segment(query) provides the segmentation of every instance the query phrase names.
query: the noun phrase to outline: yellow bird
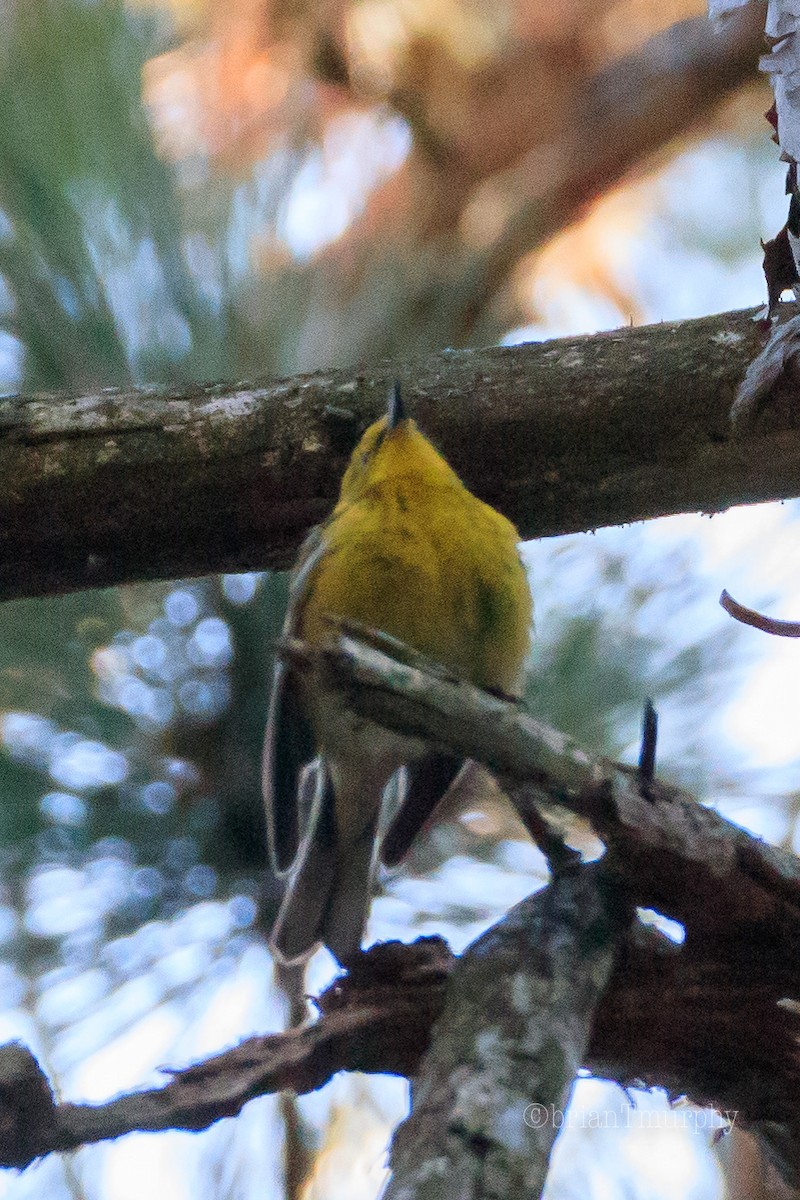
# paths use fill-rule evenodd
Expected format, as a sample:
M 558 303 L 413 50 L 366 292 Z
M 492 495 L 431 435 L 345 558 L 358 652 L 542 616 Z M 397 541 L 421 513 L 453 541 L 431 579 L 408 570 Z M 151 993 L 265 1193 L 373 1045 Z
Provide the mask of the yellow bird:
M 517 546 L 518 532 L 507 519 L 472 495 L 403 408 L 398 384 L 393 384 L 387 414 L 365 430 L 342 479 L 339 501 L 330 517 L 310 533 L 300 551 L 291 584 L 284 634 L 318 645 L 336 640 L 329 616 L 348 618 L 393 635 L 476 685 L 512 696 L 520 696 L 532 622 L 532 598 Z M 401 766 L 406 768 L 401 804 L 382 842 L 381 859 L 389 866 L 399 861 L 458 773 L 463 763 L 418 741 L 396 735 L 348 712 L 338 699 L 281 663 L 276 666 L 264 747 L 263 778 L 271 861 L 279 875 L 294 869 L 270 939 L 274 951 L 285 963 L 303 959 L 323 942 L 343 965 L 359 950 L 368 914 L 377 859 L 377 830 L 385 786 Z M 306 770 L 316 758 L 316 772 Z

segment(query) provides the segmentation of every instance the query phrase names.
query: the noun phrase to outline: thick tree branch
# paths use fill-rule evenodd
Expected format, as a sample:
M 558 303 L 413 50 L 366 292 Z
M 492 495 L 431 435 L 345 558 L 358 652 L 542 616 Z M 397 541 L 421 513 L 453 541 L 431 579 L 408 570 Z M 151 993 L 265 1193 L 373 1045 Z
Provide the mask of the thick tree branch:
M 501 1196 L 540 1196 L 547 1175 L 551 1148 L 580 1067 L 585 1063 L 595 1017 L 615 967 L 619 949 L 631 924 L 631 913 L 608 886 L 603 865 L 572 869 L 554 880 L 543 903 L 539 896 L 516 907 L 499 926 L 475 941 L 455 966 L 437 1033 L 413 1083 L 412 1113 L 395 1135 L 387 1200 L 459 1200 Z
M 410 410 L 475 492 L 515 520 L 524 539 L 686 511 L 721 511 L 732 504 L 800 496 L 800 451 L 795 385 L 783 380 L 780 403 L 768 403 L 752 423 L 732 436 L 729 415 L 735 390 L 763 339 L 749 312 L 510 348 L 441 353 L 411 364 L 387 364 L 359 373 L 330 371 L 274 383 L 97 395 L 11 398 L 0 403 L 0 600 L 140 580 L 289 565 L 304 534 L 332 508 L 347 458 L 364 425 L 384 409 L 387 381 L 396 376 L 402 380 Z

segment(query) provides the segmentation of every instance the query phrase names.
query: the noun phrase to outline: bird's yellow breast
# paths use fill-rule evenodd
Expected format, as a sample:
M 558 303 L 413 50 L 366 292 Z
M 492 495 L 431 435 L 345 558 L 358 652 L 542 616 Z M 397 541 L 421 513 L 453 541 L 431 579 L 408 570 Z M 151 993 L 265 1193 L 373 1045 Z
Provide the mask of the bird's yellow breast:
M 523 665 L 529 646 L 532 606 L 526 575 L 518 554 L 516 529 L 508 520 L 471 494 L 410 420 L 407 429 L 390 432 L 362 465 L 353 454 L 353 464 L 364 467 L 358 477 L 345 478 L 339 504 L 324 529 L 324 550 L 310 580 L 300 624 L 299 635 L 312 643 L 329 639 L 332 631 L 323 618 L 329 614 L 353 619 L 393 635 L 480 686 L 517 694 L 521 691 Z

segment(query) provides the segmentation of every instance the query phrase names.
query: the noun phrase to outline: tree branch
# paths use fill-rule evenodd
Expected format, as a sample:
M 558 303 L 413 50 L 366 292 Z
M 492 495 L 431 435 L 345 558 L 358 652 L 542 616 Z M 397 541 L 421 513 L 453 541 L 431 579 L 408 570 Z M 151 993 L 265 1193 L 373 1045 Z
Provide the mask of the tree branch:
M 608 886 L 603 865 L 568 870 L 552 882 L 544 902 L 538 896 L 517 906 L 496 928 L 488 931 L 469 948 L 455 966 L 436 1035 L 413 1083 L 412 1113 L 394 1135 L 391 1177 L 385 1200 L 457 1200 L 516 1195 L 539 1197 L 547 1175 L 551 1149 L 579 1069 L 586 1061 L 592 1027 L 633 915 Z
M 453 957 L 442 939 L 423 939 L 412 948 L 396 943 L 375 947 L 362 967 L 333 985 L 317 1001 L 324 1016 L 317 1022 L 285 1033 L 251 1038 L 223 1053 L 188 1068 L 169 1072 L 171 1078 L 163 1087 L 134 1092 L 99 1105 L 55 1103 L 51 1088 L 31 1052 L 17 1043 L 0 1047 L 0 1167 L 26 1167 L 39 1156 L 117 1137 L 132 1131 L 201 1130 L 223 1118 L 234 1116 L 254 1097 L 287 1089 L 303 1093 L 319 1088 L 341 1069 L 411 1074 L 426 1046 L 435 1017 L 440 1012 Z
M 570 738 L 527 714 L 523 709 L 452 676 L 414 650 L 389 637 L 346 622 L 337 622 L 343 632 L 337 648 L 320 648 L 292 640 L 281 645 L 281 652 L 298 672 L 312 672 L 352 712 L 398 732 L 423 739 L 442 750 L 480 762 L 496 773 L 524 823 L 532 812 L 538 824 L 540 804 L 557 804 L 590 821 L 614 854 L 626 886 L 635 893 L 635 903 L 654 907 L 684 924 L 698 944 L 734 931 L 743 946 L 751 936 L 754 947 L 776 938 L 794 963 L 800 963 L 800 859 L 760 842 L 685 791 L 655 780 L 642 784 L 638 770 L 589 755 Z
M 606 866 L 630 904 L 655 909 L 685 925 L 685 944 L 666 967 L 634 954 L 615 976 L 595 1025 L 595 1035 L 606 1018 L 615 1030 L 621 1014 L 631 1021 L 632 1009 L 612 991 L 638 977 L 645 987 L 637 999 L 641 1034 L 626 1041 L 621 1062 L 605 1062 L 599 1073 L 616 1078 L 638 1078 L 740 1115 L 758 1132 L 781 1172 L 796 1183 L 800 1178 L 800 1108 L 795 1097 L 800 1071 L 797 1037 L 800 1029 L 800 862 L 794 855 L 762 843 L 685 792 L 654 779 L 643 780 L 639 770 L 592 757 L 564 735 L 527 715 L 520 707 L 474 688 L 395 639 L 340 621 L 341 635 L 337 649 L 316 649 L 292 641 L 281 649 L 298 671 L 310 671 L 354 713 L 449 752 L 475 759 L 495 772 L 522 819 L 536 834 L 550 805 L 557 804 L 589 819 L 608 847 Z M 603 1056 L 593 1039 L 590 1054 Z M 653 1075 L 653 1048 L 660 1064 Z
M 440 938 L 427 938 L 410 945 L 390 943 L 373 946 L 350 973 L 336 981 L 317 1001 L 322 1015 L 316 1023 L 289 1032 L 252 1038 L 199 1064 L 174 1072 L 165 1087 L 129 1094 L 99 1105 L 55 1104 L 49 1085 L 30 1052 L 17 1044 L 0 1048 L 0 1166 L 19 1168 L 48 1153 L 69 1150 L 136 1131 L 199 1130 L 238 1113 L 251 1098 L 288 1088 L 302 1094 L 322 1086 L 340 1069 L 416 1076 L 444 1006 L 455 960 Z M 651 929 L 638 925 L 623 949 L 595 1015 L 582 1066 L 623 1086 L 657 1086 L 719 1109 L 733 1123 L 755 1130 L 771 1146 L 785 1174 L 796 1153 L 797 1100 L 800 1076 L 796 1039 L 800 1026 L 797 1012 L 775 1003 L 797 977 L 792 965 L 765 957 L 745 964 L 726 947 L 716 957 L 673 946 Z M 497 956 L 496 986 L 503 989 L 526 968 L 526 960 L 514 954 L 527 927 L 542 928 L 551 902 L 548 888 L 522 903 L 475 944 L 477 954 Z M 535 957 L 527 965 L 533 972 L 540 961 Z M 538 1102 L 531 1089 L 526 1103 Z
M 301 1092 L 318 1088 L 340 1069 L 392 1072 L 428 1078 L 419 1091 L 422 1125 L 401 1139 L 399 1155 L 411 1177 L 419 1158 L 412 1146 L 455 1137 L 454 1153 L 465 1170 L 483 1170 L 489 1160 L 505 1173 L 522 1170 L 488 1110 L 472 1103 L 493 1070 L 514 1113 L 511 1130 L 541 1167 L 549 1142 L 527 1142 L 518 1072 L 510 1068 L 515 1052 L 525 1064 L 526 1102 L 563 1107 L 564 1081 L 578 1060 L 596 1074 L 627 1084 L 640 1081 L 715 1107 L 737 1123 L 757 1132 L 787 1179 L 800 1180 L 800 864 L 794 856 L 763 844 L 683 792 L 581 751 L 570 739 L 524 714 L 518 707 L 467 685 L 381 634 L 358 639 L 346 633 L 337 652 L 290 643 L 283 648 L 297 670 L 321 671 L 355 711 L 459 753 L 469 754 L 498 771 L 524 820 L 554 801 L 590 818 L 609 846 L 600 873 L 614 888 L 616 908 L 598 893 L 588 900 L 582 889 L 596 886 L 594 868 L 567 868 L 552 885 L 523 903 L 474 945 L 450 982 L 454 959 L 439 938 L 374 946 L 319 999 L 320 1020 L 289 1033 L 256 1038 L 194 1067 L 175 1072 L 165 1087 L 121 1097 L 103 1105 L 54 1105 L 49 1085 L 27 1050 L 8 1046 L 0 1055 L 0 1165 L 25 1165 L 36 1156 L 141 1129 L 199 1129 L 236 1112 L 253 1096 L 288 1088 Z M 618 936 L 633 905 L 655 908 L 684 922 L 686 937 L 681 947 L 639 924 L 620 943 Z M 552 1073 L 525 1039 L 536 1024 L 566 1056 L 567 1073 Z M 476 1031 L 509 1019 L 510 1028 L 465 1056 L 464 1047 Z M 586 938 L 578 955 L 567 947 L 603 914 L 612 940 Z M 567 982 L 596 949 L 600 983 Z M 441 1121 L 460 1113 L 463 1124 L 446 1135 L 436 1122 L 437 1096 Z M 420 1062 L 446 1004 L 448 1015 L 435 1032 L 431 1058 Z M 552 1018 L 566 986 L 565 1023 Z M 529 1022 L 510 1029 L 525 1009 Z M 618 945 L 609 974 L 608 947 Z M 497 989 L 488 1009 L 486 987 Z
M 0 403 L 0 600 L 141 580 L 289 565 L 304 534 L 331 510 L 349 453 L 365 425 L 384 409 L 387 381 L 398 376 L 404 385 L 410 410 L 473 491 L 515 520 L 524 539 L 698 509 L 712 513 L 737 503 L 800 496 L 800 444 L 794 387 L 784 380 L 782 397 L 734 437 L 728 419 L 735 390 L 764 336 L 749 312 L 516 347 L 441 353 L 409 365 L 386 363 L 365 372 L 325 371 L 276 383 L 225 385 L 176 391 L 104 392 L 99 395 L 13 398 Z

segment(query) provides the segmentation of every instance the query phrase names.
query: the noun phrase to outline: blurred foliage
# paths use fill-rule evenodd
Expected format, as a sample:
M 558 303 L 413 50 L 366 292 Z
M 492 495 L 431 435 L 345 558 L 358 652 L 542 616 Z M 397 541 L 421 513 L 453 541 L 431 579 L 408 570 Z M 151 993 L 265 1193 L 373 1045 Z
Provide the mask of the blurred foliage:
M 527 154 L 525 174 L 532 192 L 548 185 L 548 154 L 538 154 L 573 124 L 576 103 L 594 73 L 679 18 L 702 12 L 701 0 L 614 0 L 601 6 L 578 0 L 555 11 L 542 0 L 496 0 L 480 7 L 454 0 L 344 2 L 313 8 L 256 0 L 125 3 L 121 0 L 12 0 L 4 11 L 0 67 L 0 278 L 0 323 L 8 335 L 0 350 L 0 379 L 29 388 L 109 386 L 126 382 L 177 381 L 281 373 L 471 342 L 479 325 L 484 341 L 540 314 L 540 300 L 514 275 L 496 304 L 475 312 L 469 288 L 480 285 L 489 246 L 512 219 L 521 197 L 508 169 Z M 643 193 L 636 210 L 562 260 L 556 273 L 565 285 L 575 276 L 619 303 L 623 320 L 636 309 L 633 288 L 613 282 L 602 249 L 653 202 Z M 757 90 L 727 123 L 737 135 L 762 138 L 763 94 Z
M 174 380 L 213 378 L 229 366 L 224 354 L 225 316 L 202 296 L 185 263 L 181 212 L 172 172 L 157 154 L 141 99 L 141 72 L 156 43 L 156 21 L 116 0 L 84 3 L 79 0 L 45 0 L 41 5 L 15 4 L 4 20 L 4 35 L 0 49 L 0 164 L 0 204 L 3 228 L 0 240 L 0 269 L 13 296 L 13 310 L 6 325 L 26 348 L 26 387 L 33 389 L 125 384 L 132 378 Z
M 7 754 L 0 756 L 0 777 L 7 802 L 0 807 L 5 854 L 16 870 L 30 871 L 42 859 L 77 864 L 96 843 L 111 837 L 124 840 L 135 863 L 158 873 L 149 892 L 141 891 L 116 917 L 115 928 L 174 910 L 194 899 L 191 869 L 206 863 L 226 879 L 226 891 L 237 879 L 253 889 L 264 865 L 264 832 L 260 788 L 260 749 L 272 659 L 270 648 L 279 634 L 285 597 L 284 576 L 245 577 L 259 602 L 231 603 L 216 579 L 181 585 L 154 585 L 7 604 L 0 644 L 0 711 L 5 709 L 3 731 Z M 48 774 L 54 789 L 50 805 L 42 802 Z M 108 774 L 123 777 L 109 785 Z

